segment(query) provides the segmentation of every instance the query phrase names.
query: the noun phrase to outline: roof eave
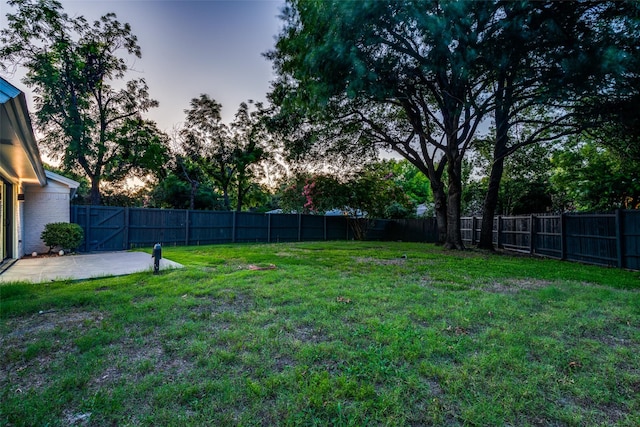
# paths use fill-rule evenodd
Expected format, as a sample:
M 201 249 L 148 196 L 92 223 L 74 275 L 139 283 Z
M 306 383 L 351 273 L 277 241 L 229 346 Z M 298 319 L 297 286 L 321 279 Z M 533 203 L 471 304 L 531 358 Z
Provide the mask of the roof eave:
M 44 186 L 48 183 L 36 141 L 28 111 L 25 94 L 16 88 L 5 80 L 0 78 L 4 89 L 12 89 L 2 93 L 2 105 L 17 136 L 22 150 L 27 158 L 33 169 L 37 179 L 41 186 Z

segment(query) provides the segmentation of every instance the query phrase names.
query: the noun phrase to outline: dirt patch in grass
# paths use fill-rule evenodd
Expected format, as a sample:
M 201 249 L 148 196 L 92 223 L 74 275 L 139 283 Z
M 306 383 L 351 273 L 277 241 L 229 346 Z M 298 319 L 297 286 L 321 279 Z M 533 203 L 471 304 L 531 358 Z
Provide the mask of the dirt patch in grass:
M 76 413 L 66 409 L 63 413 L 64 424 L 68 426 L 85 426 L 89 425 L 91 417 L 91 413 Z
M 56 311 L 52 310 L 28 317 L 8 320 L 6 326 L 11 332 L 0 337 L 0 347 L 2 351 L 0 361 L 0 387 L 11 393 L 20 394 L 45 388 L 56 374 L 55 370 L 63 364 L 68 356 L 78 351 L 72 338 L 82 336 L 85 332 L 100 326 L 106 315 L 97 311 Z M 159 338 L 152 334 L 141 338 L 139 333 L 132 329 L 126 332 L 121 339 L 109 344 L 106 358 L 102 369 L 96 371 L 87 384 L 93 389 L 100 389 L 115 383 L 134 381 L 148 374 L 155 373 L 177 377 L 184 376 L 192 367 L 192 363 L 175 354 L 168 354 Z M 74 419 L 74 423 L 69 421 L 66 425 L 84 425 L 88 419 Z
M 297 256 L 297 254 L 293 254 L 295 253 L 280 251 L 282 252 L 276 252 L 275 255 L 279 257 L 290 257 Z
M 161 374 L 169 378 L 178 378 L 185 377 L 193 368 L 193 363 L 172 352 L 168 353 L 163 347 L 162 343 L 156 337 L 150 337 L 147 341 L 134 343 L 129 338 L 109 346 L 111 356 L 107 358 L 104 369 L 96 373 L 90 384 L 94 389 L 99 389 L 111 384 L 138 381 L 146 375 Z
M 388 259 L 380 259 L 369 257 L 356 257 L 355 261 L 362 264 L 371 264 L 384 266 L 391 265 L 405 265 L 407 258 L 403 257 Z
M 425 378 L 425 381 L 429 388 L 430 393 L 434 397 L 440 397 L 444 395 L 444 392 L 438 380 L 434 378 Z
M 595 425 L 613 425 L 625 419 L 629 414 L 626 408 L 622 404 L 612 403 L 596 402 L 592 399 L 588 397 L 579 397 L 568 394 L 560 399 L 558 403 L 565 408 L 575 413 L 583 415 Z
M 311 249 L 290 247 L 283 251 L 276 252 L 275 255 L 281 257 L 287 257 L 298 256 L 302 254 L 309 254 L 313 252 Z
M 456 281 L 447 281 L 435 280 L 428 275 L 420 280 L 420 285 L 427 288 L 454 291 L 465 291 L 474 289 L 484 291 L 489 293 L 510 294 L 515 294 L 522 291 L 529 290 L 535 290 L 545 288 L 554 285 L 552 281 L 535 279 L 503 279 L 487 281 L 481 281 L 474 283 L 474 279 L 468 278 L 467 283 L 460 283 Z
M 283 372 L 296 366 L 296 362 L 293 358 L 286 355 L 281 355 L 273 358 L 273 369 L 277 372 Z
M 292 339 L 299 341 L 303 343 L 311 343 L 315 344 L 328 341 L 329 337 L 321 330 L 316 329 L 308 326 L 300 326 L 291 332 Z
M 190 308 L 191 311 L 199 314 L 208 313 L 212 315 L 228 312 L 239 314 L 243 313 L 253 308 L 255 304 L 254 298 L 247 294 L 230 289 L 226 289 L 215 295 L 199 295 L 194 297 L 198 304 Z
M 6 327 L 11 331 L 4 337 L 0 337 L 0 346 L 10 345 L 10 341 L 14 338 L 19 337 L 21 342 L 23 342 L 33 335 L 34 336 L 43 332 L 49 332 L 58 329 L 71 329 L 82 328 L 86 329 L 101 323 L 104 318 L 104 314 L 100 312 L 94 311 L 87 312 L 83 311 L 68 311 L 46 310 L 38 313 L 29 317 L 12 319 L 7 320 Z
M 101 324 L 105 317 L 103 313 L 96 311 L 65 311 L 49 310 L 24 318 L 8 319 L 5 327 L 11 331 L 0 336 L 0 347 L 2 351 L 0 359 L 0 385 L 3 389 L 10 383 L 13 392 L 21 393 L 31 389 L 37 389 L 43 386 L 52 366 L 61 361 L 74 349 L 74 345 L 63 336 L 70 332 L 78 335 Z M 59 340 L 57 336 L 63 337 Z
M 479 287 L 481 289 L 491 293 L 496 293 L 513 294 L 525 290 L 533 290 L 545 288 L 553 285 L 553 282 L 546 280 L 529 279 L 510 279 L 498 280 L 487 283 Z

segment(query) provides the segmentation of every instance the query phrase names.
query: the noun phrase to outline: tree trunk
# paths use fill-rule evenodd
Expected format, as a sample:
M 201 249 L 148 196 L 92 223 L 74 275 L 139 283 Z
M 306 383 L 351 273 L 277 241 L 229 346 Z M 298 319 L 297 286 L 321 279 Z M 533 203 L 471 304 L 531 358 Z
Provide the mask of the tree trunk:
M 498 83 L 498 88 L 496 92 L 496 108 L 495 112 L 496 134 L 496 140 L 493 153 L 493 161 L 491 169 L 488 189 L 484 199 L 480 239 L 478 245 L 478 249 L 495 250 L 493 243 L 493 222 L 498 201 L 500 185 L 504 167 L 504 161 L 509 139 L 508 131 L 509 125 L 509 110 L 512 98 L 511 93 L 511 79 L 505 73 Z
M 197 190 L 198 184 L 195 180 L 190 180 L 191 187 L 189 209 L 194 211 L 195 207 L 195 197 Z
M 224 206 L 226 211 L 231 211 L 230 199 L 229 197 L 228 190 L 227 188 L 223 188 L 223 196 Z
M 241 213 L 242 209 L 244 196 L 245 192 L 241 189 L 238 189 L 237 200 L 236 211 Z
M 90 201 L 92 205 L 96 206 L 101 205 L 101 196 L 99 186 L 100 180 L 96 177 L 92 177 L 91 180 Z
M 445 245 L 445 249 L 465 250 L 462 240 L 461 228 L 461 201 L 462 191 L 461 168 L 461 159 L 457 159 L 453 161 L 450 161 L 447 168 L 449 180 L 448 183 L 447 218 L 447 231 Z
M 444 186 L 441 182 L 435 183 L 431 180 L 431 186 L 434 199 L 434 206 L 436 218 L 437 230 L 437 240 L 436 244 L 441 245 L 445 244 L 447 237 L 447 208 L 446 195 L 444 190 Z
M 493 162 L 490 174 L 488 189 L 483 203 L 482 218 L 480 238 L 478 245 L 478 249 L 495 250 L 493 243 L 493 226 L 495 211 L 498 201 L 500 185 L 503 172 L 504 162 L 504 157 L 499 157 Z
M 238 174 L 237 189 L 237 196 L 236 211 L 241 213 L 244 202 L 244 197 L 248 193 L 250 186 L 243 187 L 243 182 L 245 182 L 245 178 L 243 174 Z

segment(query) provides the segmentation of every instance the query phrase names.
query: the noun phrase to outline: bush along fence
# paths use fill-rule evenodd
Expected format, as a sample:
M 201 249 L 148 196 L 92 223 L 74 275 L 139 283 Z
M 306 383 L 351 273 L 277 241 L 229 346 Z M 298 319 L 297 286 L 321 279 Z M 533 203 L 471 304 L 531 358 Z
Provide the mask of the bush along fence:
M 640 270 L 640 210 L 617 210 L 611 213 L 593 214 L 576 213 L 555 215 L 498 216 L 494 219 L 493 242 L 500 248 L 559 259 L 636 270 Z M 465 244 L 473 245 L 477 243 L 480 235 L 481 217 L 468 217 L 461 220 L 461 230 Z
M 83 228 L 85 238 L 78 250 L 85 252 L 124 250 L 139 247 L 151 247 L 158 242 L 164 246 L 217 244 L 224 243 L 265 243 L 354 239 L 353 220 L 347 217 L 292 214 L 261 214 L 257 213 L 85 206 L 71 206 L 72 221 Z M 560 259 L 640 270 L 640 211 L 620 210 L 613 213 L 593 214 L 534 215 L 513 217 L 499 216 L 494 219 L 494 243 L 500 248 Z M 366 240 L 392 240 L 434 243 L 438 240 L 435 218 L 397 220 L 368 220 L 366 228 Z M 479 240 L 481 217 L 466 217 L 460 222 L 464 243 L 473 247 Z

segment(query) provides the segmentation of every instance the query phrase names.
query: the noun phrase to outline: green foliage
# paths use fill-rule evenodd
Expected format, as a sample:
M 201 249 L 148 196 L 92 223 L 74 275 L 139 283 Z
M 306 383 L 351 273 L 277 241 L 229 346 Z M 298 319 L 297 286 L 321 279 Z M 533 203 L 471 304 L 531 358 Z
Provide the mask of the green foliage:
M 389 164 L 385 162 L 380 162 L 367 165 L 360 172 L 356 174 L 350 189 L 347 202 L 355 209 L 364 212 L 368 218 L 387 218 L 387 213 L 392 212 L 399 213 L 399 209 L 393 210 L 389 210 L 389 206 L 395 205 L 399 207 L 410 216 L 413 217 L 415 212 L 415 203 L 404 190 L 400 184 L 400 180 L 396 178 L 393 171 L 389 171 Z
M 345 172 L 339 177 L 332 174 L 303 174 L 284 184 L 281 190 L 280 204 L 285 211 L 292 212 L 325 214 L 325 212 L 336 208 L 342 210 L 351 217 L 385 218 L 414 217 L 416 201 L 411 198 L 412 191 L 420 197 L 428 197 L 428 188 L 419 188 L 420 183 L 425 181 L 416 178 L 417 173 L 401 162 L 384 161 L 369 164 L 356 171 Z M 396 170 L 405 175 L 396 175 Z
M 82 242 L 84 238 L 84 231 L 80 225 L 72 223 L 47 223 L 40 237 L 49 248 L 50 253 L 56 246 L 66 250 L 75 250 Z
M 416 204 L 427 203 L 433 203 L 433 198 L 428 177 L 406 159 L 400 160 L 387 160 L 382 163 L 384 169 L 388 168 L 394 182 L 401 187 L 403 192 Z
M 149 197 L 148 194 L 148 189 L 144 187 L 138 187 L 130 188 L 106 183 L 101 186 L 101 203 L 105 206 L 132 207 L 143 207 L 147 206 Z M 91 200 L 85 199 L 83 203 L 89 204 Z
M 629 1 L 623 2 L 609 2 L 609 6 L 618 12 L 609 14 L 616 19 L 613 28 L 615 35 L 611 37 L 614 41 L 606 50 L 604 64 L 610 69 L 610 73 L 605 80 L 610 87 L 605 96 L 598 96 L 589 98 L 580 112 L 579 121 L 588 129 L 589 137 L 602 146 L 606 146 L 621 157 L 636 164 L 640 164 L 640 118 L 637 112 L 637 108 L 640 103 L 640 57 L 639 53 L 640 25 L 640 3 Z
M 394 162 L 380 162 L 367 165 L 359 170 L 346 173 L 339 178 L 333 175 L 319 174 L 308 174 L 296 177 L 293 181 L 285 184 L 280 196 L 280 203 L 284 211 L 317 214 L 322 215 L 331 210 L 338 209 L 351 219 L 350 224 L 356 239 L 360 240 L 364 238 L 370 225 L 370 220 L 378 218 L 402 218 L 415 217 L 416 204 L 402 186 L 402 177 L 395 178 L 392 169 L 398 165 Z
M 71 17 L 64 12 L 60 3 L 52 0 L 12 0 L 7 3 L 17 9 L 15 13 L 7 15 L 8 25 L 0 33 L 3 45 L 0 51 L 3 67 L 13 63 L 23 65 L 27 71 L 24 83 L 38 92 L 35 102 L 36 125 L 45 137 L 40 140 L 49 156 L 62 162 L 63 169 L 85 175 L 91 181 L 91 204 L 100 204 L 100 183 L 104 181 L 116 182 L 135 174 L 158 173 L 167 160 L 167 138 L 155 125 L 142 117 L 143 113 L 159 104 L 150 97 L 147 83 L 142 79 L 130 80 L 123 84 L 117 81 L 124 79 L 129 69 L 128 63 L 119 55 L 122 53 L 140 57 L 141 51 L 129 24 L 121 24 L 111 12 L 90 25 L 83 16 Z
M 280 207 L 286 212 L 292 212 L 310 214 L 318 214 L 322 215 L 327 211 L 337 208 L 342 209 L 345 205 L 347 197 L 347 189 L 348 183 L 342 181 L 332 174 L 317 174 L 305 173 L 294 177 L 288 181 L 283 183 L 279 193 L 279 199 Z
M 640 422 L 637 392 L 640 360 L 638 272 L 518 256 L 492 255 L 477 251 L 451 252 L 431 245 L 390 242 L 318 242 L 312 243 L 223 245 L 165 248 L 163 255 L 186 266 L 157 276 L 144 273 L 86 281 L 39 284 L 0 284 L 0 333 L 3 338 L 0 366 L 3 395 L 0 404 L 2 423 L 9 425 L 175 425 L 385 425 L 394 426 L 583 425 L 632 426 Z M 277 269 L 253 271 L 246 266 L 274 263 Z
M 578 140 L 555 154 L 552 160 L 554 168 L 551 181 L 564 202 L 563 210 L 595 211 L 605 211 L 618 208 L 635 209 L 640 208 L 640 181 L 638 177 L 639 163 L 625 157 L 621 157 L 617 152 L 608 147 L 602 147 L 590 141 L 582 141 Z
M 394 201 L 385 208 L 384 214 L 384 218 L 396 219 L 411 218 L 415 216 L 415 212 L 411 211 L 405 206 L 399 203 Z
M 555 191 L 550 182 L 550 178 L 552 167 L 551 158 L 556 149 L 549 144 L 534 144 L 523 146 L 511 155 L 504 159 L 504 170 L 500 185 L 496 207 L 496 213 L 503 215 L 515 215 L 537 213 L 542 213 L 558 209 L 554 204 Z M 469 215 L 482 215 L 482 207 L 487 189 L 493 161 L 493 142 L 491 138 L 476 141 L 474 152 L 470 159 L 472 168 L 465 182 L 463 197 L 464 212 Z
M 183 174 L 175 172 L 171 172 L 163 179 L 159 180 L 158 184 L 150 191 L 148 203 L 149 207 L 162 208 L 187 209 L 224 210 L 220 195 L 216 192 L 211 184 L 207 181 L 199 182 L 193 195 L 193 206 L 191 206 L 191 196 L 192 186 L 184 178 Z

